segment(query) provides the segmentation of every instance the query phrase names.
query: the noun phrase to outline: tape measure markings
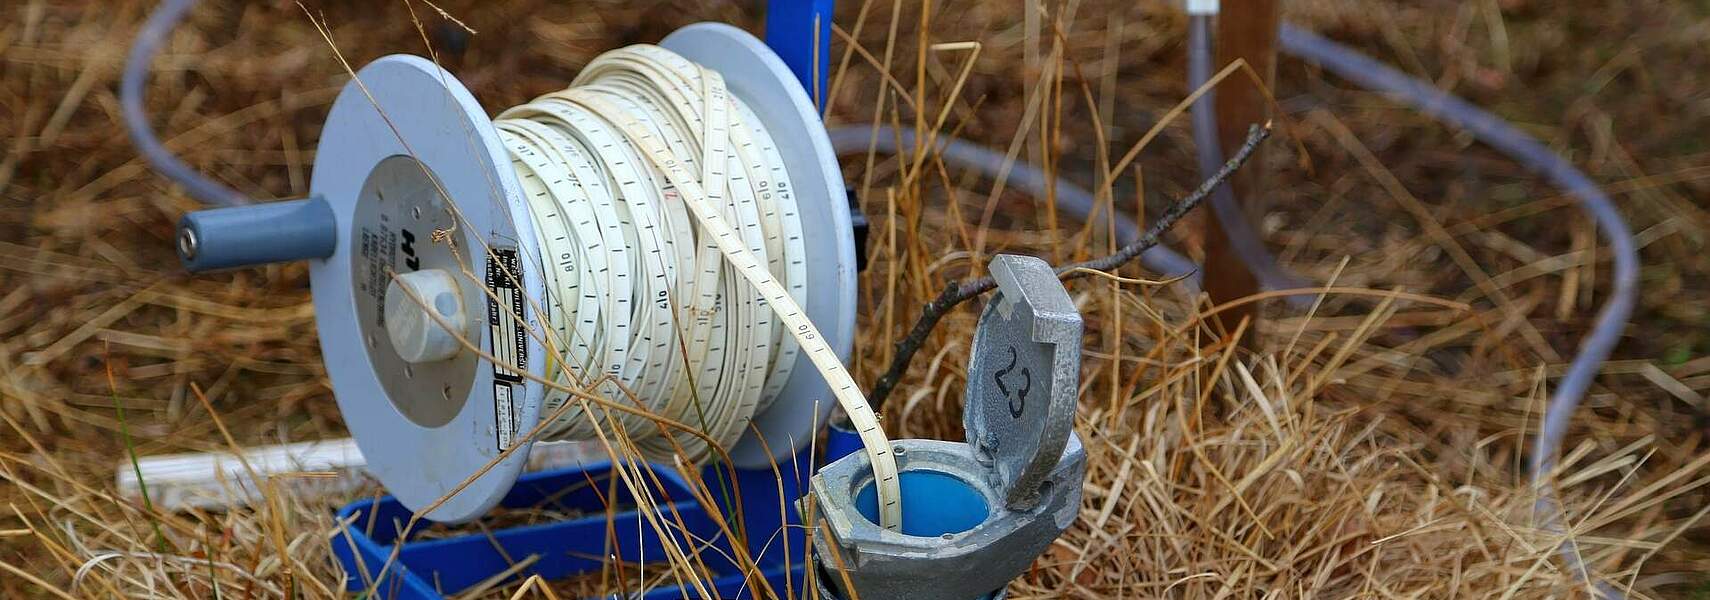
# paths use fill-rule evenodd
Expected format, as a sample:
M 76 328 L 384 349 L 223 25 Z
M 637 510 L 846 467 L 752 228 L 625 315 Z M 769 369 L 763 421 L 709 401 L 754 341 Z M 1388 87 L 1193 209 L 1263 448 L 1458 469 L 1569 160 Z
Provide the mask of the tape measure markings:
M 901 519 L 895 458 L 860 389 L 801 308 L 808 278 L 801 219 L 780 151 L 753 111 L 727 91 L 721 76 L 662 48 L 642 45 L 611 51 L 592 62 L 569 88 L 503 112 L 495 123 L 517 169 L 542 243 L 541 256 L 555 260 L 546 271 L 548 287 L 564 296 L 548 302 L 553 330 L 572 341 L 564 369 L 610 374 L 662 416 L 702 425 L 714 442 L 728 447 L 742 436 L 756 412 L 770 405 L 784 386 L 797 356 L 805 352 L 849 416 L 867 449 L 880 501 L 880 525 L 895 530 Z M 646 454 L 672 454 L 675 448 L 648 419 L 626 414 L 617 418 Z M 595 416 L 573 406 L 551 426 L 552 439 L 594 437 Z M 696 461 L 705 457 L 707 448 L 697 440 L 682 445 Z M 569 395 L 549 392 L 545 411 L 560 407 Z

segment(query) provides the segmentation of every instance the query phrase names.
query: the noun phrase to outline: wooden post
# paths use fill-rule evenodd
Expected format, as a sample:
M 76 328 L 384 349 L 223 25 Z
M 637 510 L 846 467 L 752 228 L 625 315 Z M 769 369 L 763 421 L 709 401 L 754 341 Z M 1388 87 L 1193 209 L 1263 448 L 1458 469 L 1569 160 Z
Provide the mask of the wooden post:
M 1277 36 L 1280 17 L 1279 0 L 1224 0 L 1216 22 L 1214 73 L 1238 59 L 1243 59 L 1258 72 L 1268 88 L 1274 83 Z M 1245 73 L 1230 75 L 1217 88 L 1215 100 L 1219 141 L 1225 155 L 1240 147 L 1250 125 L 1268 121 L 1270 108 L 1263 93 Z M 1213 211 L 1207 211 L 1211 216 L 1205 220 L 1206 257 L 1204 287 L 1213 303 L 1222 303 L 1257 293 L 1258 282 L 1247 265 L 1235 254 Z M 1264 149 L 1260 148 L 1252 161 L 1235 173 L 1229 184 L 1243 214 L 1252 219 L 1263 215 L 1267 202 L 1263 191 Z M 1241 344 L 1250 348 L 1257 325 L 1256 303 L 1217 314 L 1214 318 L 1222 331 L 1234 332 L 1243 318 L 1252 318 Z

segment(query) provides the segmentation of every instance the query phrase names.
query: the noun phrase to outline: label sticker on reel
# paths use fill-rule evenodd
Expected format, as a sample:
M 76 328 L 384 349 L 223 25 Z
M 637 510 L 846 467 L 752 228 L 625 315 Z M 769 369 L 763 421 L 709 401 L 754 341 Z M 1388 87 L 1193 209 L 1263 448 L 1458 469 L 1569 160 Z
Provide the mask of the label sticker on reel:
M 503 451 L 514 445 L 519 427 L 515 399 L 524 380 L 519 372 L 528 370 L 528 341 L 526 329 L 520 317 L 525 314 L 525 298 L 514 279 L 522 272 L 516 248 L 491 247 L 487 260 L 486 285 L 491 292 L 487 302 L 487 319 L 492 355 L 499 360 L 492 363 L 494 387 L 493 401 L 496 427 L 495 434 L 498 450 Z

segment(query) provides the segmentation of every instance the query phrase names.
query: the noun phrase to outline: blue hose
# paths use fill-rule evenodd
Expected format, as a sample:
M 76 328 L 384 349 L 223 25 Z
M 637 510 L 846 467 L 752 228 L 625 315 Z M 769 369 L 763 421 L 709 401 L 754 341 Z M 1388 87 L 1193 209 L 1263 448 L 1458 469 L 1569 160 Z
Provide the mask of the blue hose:
M 1316 64 L 1328 71 L 1373 91 L 1382 92 L 1448 125 L 1460 127 L 1568 193 L 1595 222 L 1612 249 L 1613 283 L 1610 297 L 1549 400 L 1531 456 L 1530 473 L 1538 499 L 1535 507 L 1544 517 L 1545 530 L 1562 534 L 1564 521 L 1549 480 L 1572 417 L 1593 380 L 1619 340 L 1635 308 L 1639 279 L 1639 260 L 1635 238 L 1609 196 L 1579 170 L 1528 135 L 1499 118 L 1428 83 L 1414 79 L 1357 52 L 1308 31 L 1285 25 L 1281 28 L 1279 40 L 1283 51 Z M 1563 561 L 1586 581 L 1591 580 L 1570 537 L 1558 548 Z M 1605 583 L 1594 591 L 1611 598 L 1621 595 Z
M 120 88 L 121 109 L 130 139 L 154 170 L 183 187 L 189 195 L 206 204 L 221 207 L 237 206 L 252 203 L 248 197 L 199 173 L 176 157 L 159 140 L 150 125 L 143 101 L 144 87 L 152 60 L 173 29 L 197 0 L 165 0 L 151 13 L 134 40 L 124 67 Z

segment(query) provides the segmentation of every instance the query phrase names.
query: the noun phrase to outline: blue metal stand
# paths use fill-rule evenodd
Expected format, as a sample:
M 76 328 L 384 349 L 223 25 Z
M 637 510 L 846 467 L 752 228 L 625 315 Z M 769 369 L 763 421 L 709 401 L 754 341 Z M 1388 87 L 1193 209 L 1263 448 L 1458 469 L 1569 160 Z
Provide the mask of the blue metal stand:
M 615 558 L 634 574 L 638 562 L 656 577 L 666 572 L 664 545 L 624 484 L 613 485 L 613 464 L 604 461 L 581 468 L 525 475 L 501 504 L 508 508 L 536 508 L 587 516 L 558 522 L 473 532 L 451 537 L 423 539 L 421 524 L 409 539 L 399 540 L 399 531 L 412 514 L 391 496 L 348 504 L 337 516 L 349 527 L 333 540 L 333 552 L 348 571 L 347 590 L 358 592 L 374 589 L 375 597 L 402 600 L 436 600 L 456 594 L 506 572 L 513 564 L 534 557 L 534 562 L 507 580 L 514 583 L 534 574 L 553 580 L 600 572 Z M 658 483 L 648 482 L 645 492 L 657 505 L 655 518 L 666 526 L 676 547 L 697 555 L 713 575 L 710 585 L 720 599 L 758 598 L 755 582 L 731 558 L 732 542 L 715 520 L 726 514 L 761 568 L 759 573 L 780 597 L 789 589 L 802 596 L 806 543 L 793 502 L 811 477 L 811 458 L 804 456 L 794 465 L 779 465 L 779 471 L 738 470 L 733 483 L 728 470 L 708 468 L 701 475 L 717 501 L 719 514 L 712 514 L 692 500 L 690 484 L 669 468 L 648 466 Z M 700 597 L 694 589 L 671 585 L 651 588 L 638 597 L 648 600 Z M 388 565 L 396 545 L 398 557 Z
M 823 110 L 825 103 L 826 84 L 828 76 L 834 0 L 769 0 L 765 29 L 765 42 L 779 55 L 801 83 L 816 106 Z
M 348 573 L 347 588 L 352 591 L 374 590 L 374 597 L 402 600 L 439 600 L 499 576 L 519 562 L 537 556 L 529 566 L 509 576 L 510 583 L 535 575 L 554 580 L 600 572 L 615 560 L 627 565 L 662 561 L 665 545 L 625 484 L 612 485 L 613 465 L 606 461 L 579 468 L 524 475 L 501 503 L 506 508 L 536 507 L 586 516 L 547 524 L 496 529 L 425 540 L 418 530 L 402 540 L 399 531 L 413 513 L 391 496 L 345 505 L 338 517 L 349 526 L 332 542 L 333 552 Z M 679 474 L 663 466 L 648 466 L 657 479 L 642 490 L 657 506 L 656 519 L 666 524 L 675 547 L 695 552 L 715 577 L 708 583 L 720 599 L 757 598 L 755 581 L 731 560 L 732 543 L 744 543 L 763 577 L 778 596 L 813 597 L 805 586 L 804 572 L 809 550 L 794 503 L 806 487 L 817 462 L 805 448 L 793 460 L 772 469 L 730 469 L 714 464 L 700 474 L 717 503 L 715 515 L 693 500 L 690 484 Z M 829 58 L 833 0 L 769 0 L 766 27 L 766 41 L 788 65 L 818 105 L 823 105 Z M 639 596 L 647 600 L 694 598 L 701 595 L 693 589 L 674 585 L 654 587 Z M 838 456 L 860 446 L 854 433 L 832 428 L 828 444 Z M 719 518 L 729 518 L 738 540 L 724 535 Z M 656 564 L 647 569 L 656 576 L 669 570 Z M 396 548 L 397 559 L 388 564 Z

